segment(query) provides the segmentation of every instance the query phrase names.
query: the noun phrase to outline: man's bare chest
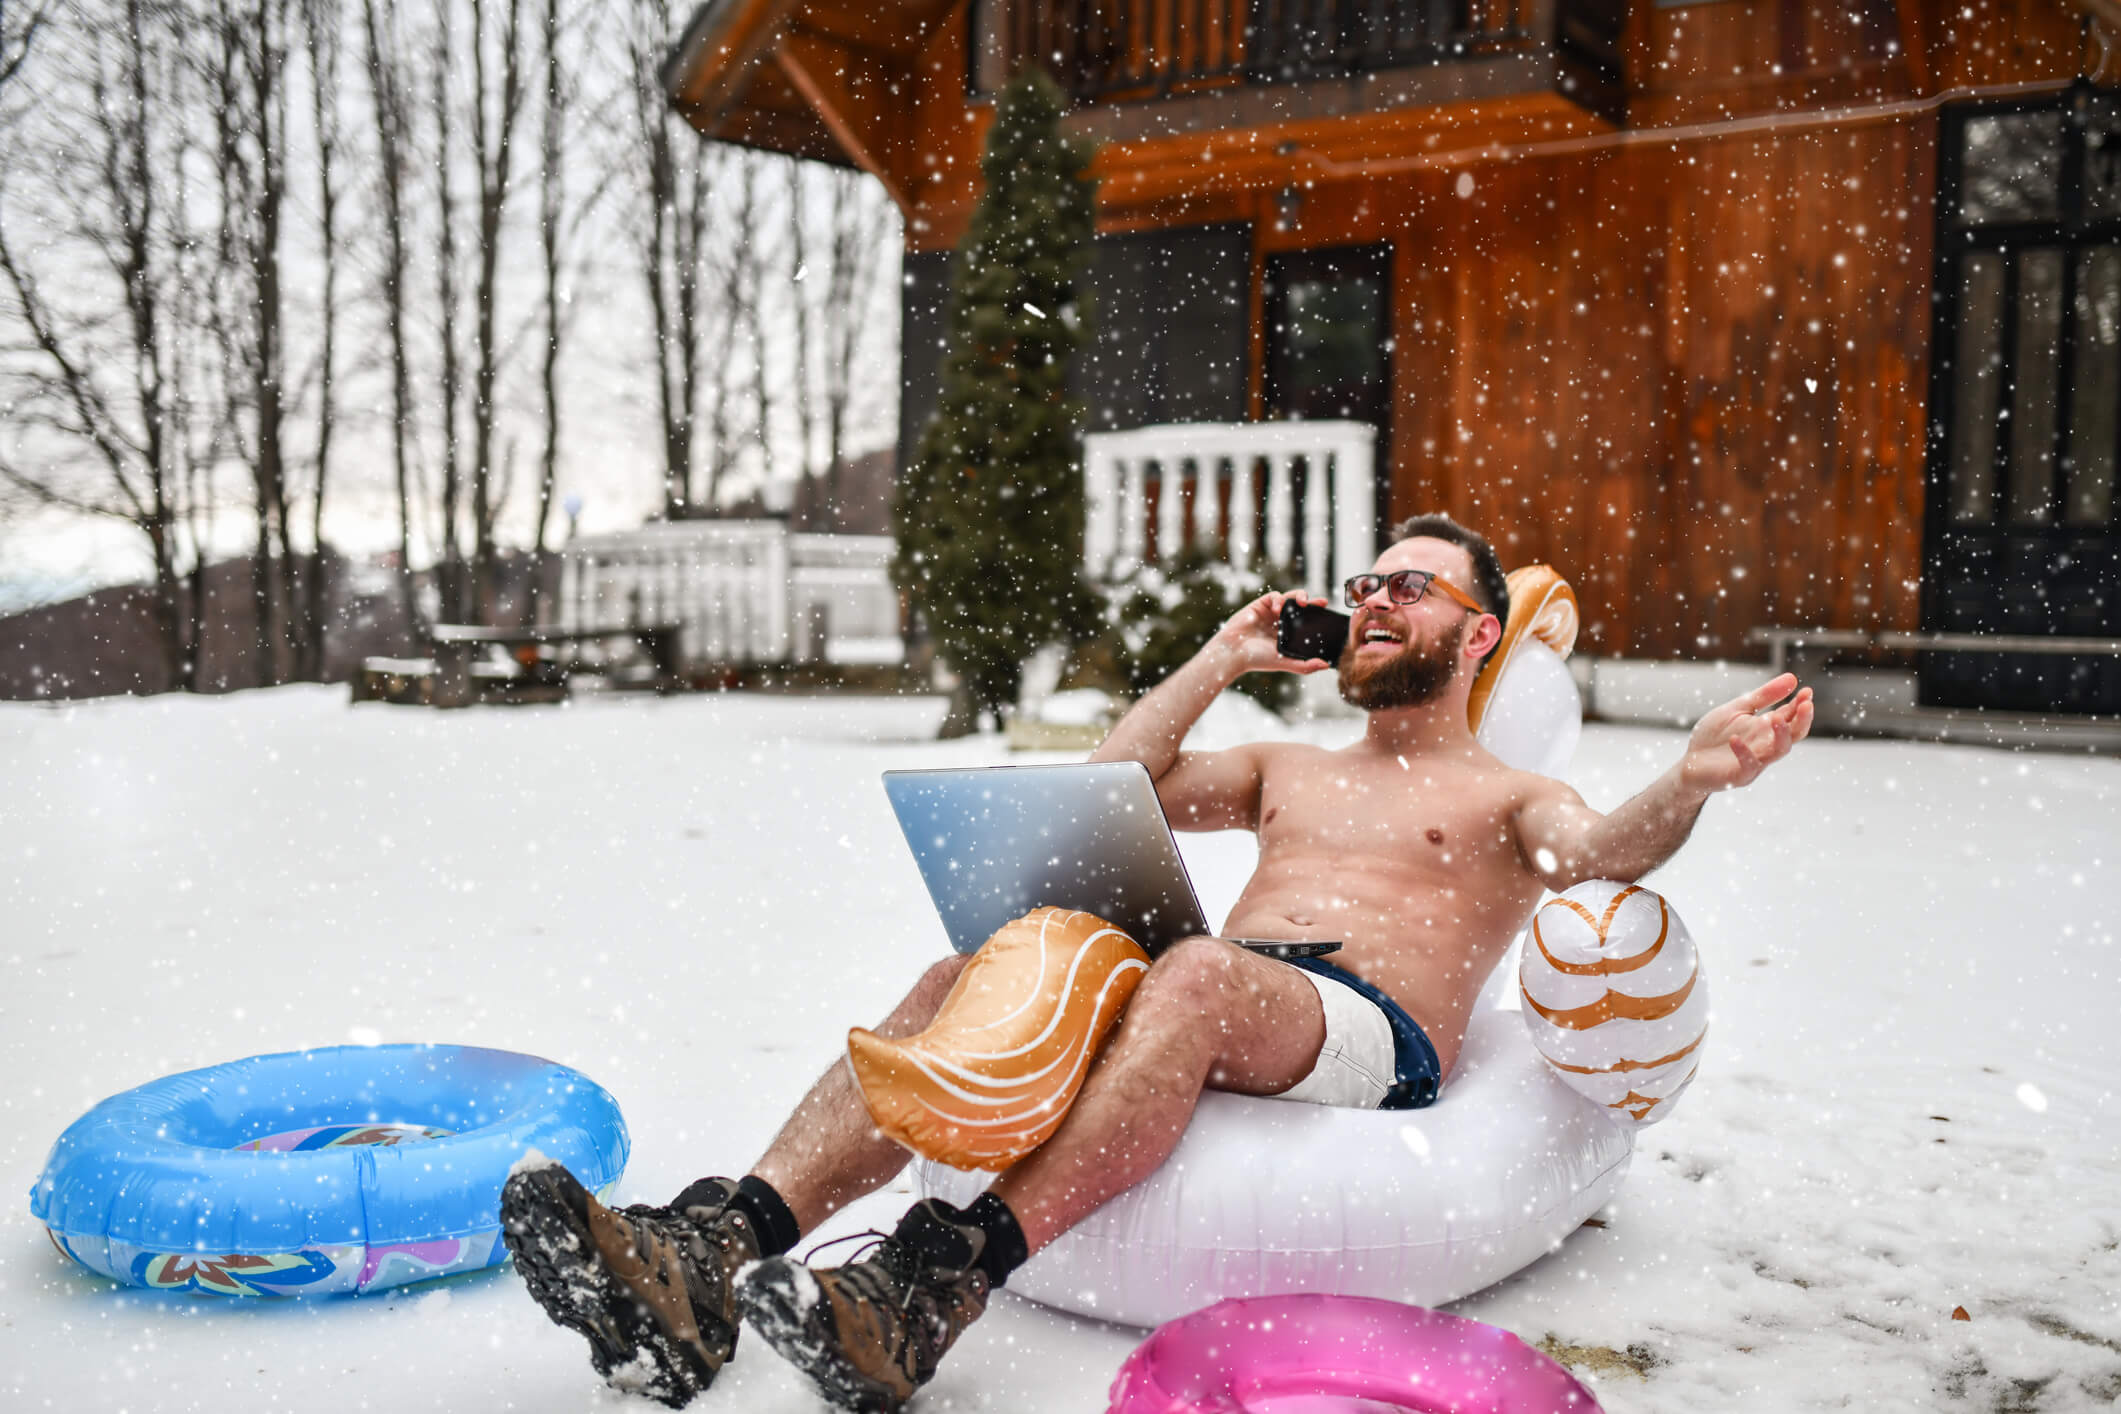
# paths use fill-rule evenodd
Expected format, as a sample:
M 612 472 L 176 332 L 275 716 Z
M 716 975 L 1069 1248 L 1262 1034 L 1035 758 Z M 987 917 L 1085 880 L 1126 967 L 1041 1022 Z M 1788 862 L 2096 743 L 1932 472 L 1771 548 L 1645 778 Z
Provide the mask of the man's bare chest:
M 1265 774 L 1257 834 L 1263 852 L 1322 850 L 1419 869 L 1425 866 L 1464 869 L 1499 866 L 1514 869 L 1519 863 L 1511 829 L 1516 795 L 1492 775 L 1467 771 L 1425 771 L 1417 764 L 1362 770 L 1328 759 Z

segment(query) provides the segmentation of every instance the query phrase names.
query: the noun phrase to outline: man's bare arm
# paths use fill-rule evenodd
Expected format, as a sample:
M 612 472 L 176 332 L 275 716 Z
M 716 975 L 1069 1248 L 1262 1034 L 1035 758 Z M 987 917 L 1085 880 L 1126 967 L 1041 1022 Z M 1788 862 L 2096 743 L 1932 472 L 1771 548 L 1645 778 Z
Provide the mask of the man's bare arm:
M 1246 672 L 1260 670 L 1311 672 L 1330 666 L 1321 660 L 1283 659 L 1275 645 L 1275 628 L 1285 596 L 1269 592 L 1240 609 L 1201 651 L 1133 706 L 1089 759 L 1093 761 L 1136 760 L 1148 769 L 1171 824 L 1178 829 L 1246 828 L 1255 822 L 1260 777 L 1258 748 L 1249 745 L 1219 752 L 1180 752 L 1183 738 L 1214 699 Z
M 1217 638 L 1147 694 L 1124 715 L 1089 759 L 1093 761 L 1135 760 L 1147 767 L 1152 779 L 1160 780 L 1177 763 L 1183 738 L 1214 699 L 1245 671 L 1230 648 Z
M 1633 882 L 1668 860 L 1688 838 L 1708 795 L 1688 788 L 1675 767 L 1610 814 L 1601 814 L 1588 806 L 1574 790 L 1559 782 L 1525 801 L 1516 816 L 1520 848 L 1529 867 L 1549 889 L 1559 892 L 1591 878 Z
M 1517 813 L 1518 842 L 1528 865 L 1549 889 L 1560 891 L 1591 878 L 1633 882 L 1668 860 L 1689 836 L 1709 795 L 1750 784 L 1808 734 L 1814 715 L 1810 688 L 1796 689 L 1795 675 L 1785 674 L 1705 715 L 1695 728 L 1681 761 L 1612 813 L 1603 815 L 1587 806 L 1575 791 L 1556 781 L 1529 796 Z

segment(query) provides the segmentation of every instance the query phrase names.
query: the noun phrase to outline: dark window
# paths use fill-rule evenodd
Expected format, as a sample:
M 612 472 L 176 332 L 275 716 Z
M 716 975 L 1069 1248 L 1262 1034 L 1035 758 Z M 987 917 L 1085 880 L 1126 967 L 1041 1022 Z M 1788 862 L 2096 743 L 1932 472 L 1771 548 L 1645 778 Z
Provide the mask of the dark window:
M 2081 84 L 2036 103 L 1984 103 L 1947 108 L 1940 121 L 1936 309 L 1923 622 L 1927 629 L 1962 633 L 2121 636 L 2121 533 L 2115 525 L 2115 474 L 2121 455 L 2121 122 L 2121 95 Z M 2121 663 L 2105 658 L 2018 654 L 1928 654 L 1922 661 L 1922 699 L 1933 704 L 2083 712 L 2121 712 Z
M 1246 415 L 1251 237 L 1249 226 L 1232 224 L 1112 235 L 1098 239 L 1091 278 L 1093 339 L 1077 361 L 1073 389 L 1087 406 L 1086 430 L 1111 430 L 1174 422 L 1243 420 Z
M 1275 254 L 1267 264 L 1265 299 L 1267 343 L 1266 396 L 1268 417 L 1369 422 L 1378 431 L 1375 517 L 1380 533 L 1388 517 L 1390 473 L 1386 457 L 1391 407 L 1390 246 L 1374 245 L 1317 249 Z
M 1178 421 L 1240 421 L 1246 417 L 1250 250 L 1250 228 L 1234 224 L 1101 236 L 1096 243 L 1088 284 L 1091 339 L 1078 354 L 1070 385 L 1085 407 L 1085 431 L 1120 429 Z M 949 291 L 950 252 L 907 254 L 903 263 L 899 464 L 907 466 L 938 400 Z
M 902 259 L 901 370 L 897 467 L 910 467 L 924 427 L 938 406 L 952 252 L 908 252 Z
M 2042 112 L 1996 113 L 1967 116 L 1962 131 L 1960 158 L 1962 165 L 1958 218 L 1961 224 L 1975 226 L 2024 221 L 2054 221 L 2060 219 L 2062 202 L 2063 115 L 2058 109 Z
M 1381 387 L 1385 376 L 1383 288 L 1375 272 L 1361 271 L 1292 278 L 1278 288 L 1282 297 L 1276 329 L 1279 352 L 1276 402 L 1281 408 L 1310 417 L 1353 417 L 1368 409 L 1373 390 Z

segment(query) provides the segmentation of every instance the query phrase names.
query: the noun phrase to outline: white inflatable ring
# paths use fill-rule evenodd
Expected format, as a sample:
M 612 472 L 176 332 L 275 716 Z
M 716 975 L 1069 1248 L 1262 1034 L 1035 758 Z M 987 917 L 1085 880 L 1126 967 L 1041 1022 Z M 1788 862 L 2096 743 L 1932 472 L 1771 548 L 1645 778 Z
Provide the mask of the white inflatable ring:
M 1376 1297 L 1436 1307 L 1482 1289 L 1553 1249 L 1612 1196 L 1625 1175 L 1634 1135 L 1564 1084 L 1534 1050 L 1518 1012 L 1497 1009 L 1482 998 L 1457 1064 L 1435 1105 L 1420 1111 L 1358 1111 L 1211 1092 L 1204 1096 L 1176 1151 L 1157 1172 L 1099 1209 L 1012 1275 L 1008 1289 L 1055 1308 L 1136 1326 L 1155 1326 L 1223 1299 L 1292 1292 Z M 915 1167 L 924 1192 L 963 1205 L 992 1180 L 923 1160 Z

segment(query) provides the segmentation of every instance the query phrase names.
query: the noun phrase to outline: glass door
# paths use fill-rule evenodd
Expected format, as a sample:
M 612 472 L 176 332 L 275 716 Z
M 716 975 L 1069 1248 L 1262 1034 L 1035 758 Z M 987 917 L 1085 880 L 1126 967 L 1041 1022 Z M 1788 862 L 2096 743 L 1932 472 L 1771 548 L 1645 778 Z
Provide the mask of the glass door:
M 2114 94 L 2082 85 L 2039 106 L 1984 104 L 1947 109 L 1941 120 L 1935 317 L 1922 626 L 1933 632 L 2121 637 L 2121 538 L 2114 515 L 2116 466 L 2121 457 L 2121 110 Z M 1919 690 L 1924 704 L 2100 714 L 2121 712 L 2121 662 L 2111 657 L 1996 653 L 1919 654 Z

